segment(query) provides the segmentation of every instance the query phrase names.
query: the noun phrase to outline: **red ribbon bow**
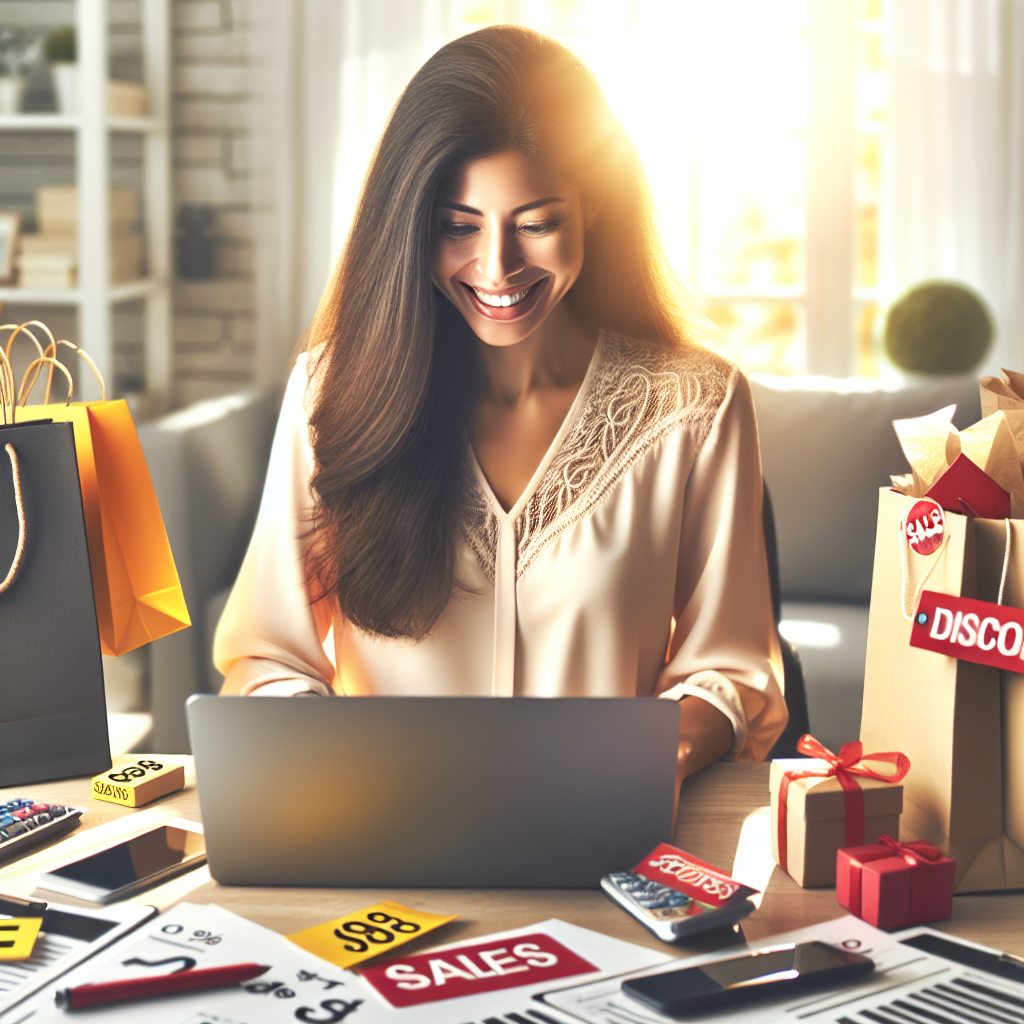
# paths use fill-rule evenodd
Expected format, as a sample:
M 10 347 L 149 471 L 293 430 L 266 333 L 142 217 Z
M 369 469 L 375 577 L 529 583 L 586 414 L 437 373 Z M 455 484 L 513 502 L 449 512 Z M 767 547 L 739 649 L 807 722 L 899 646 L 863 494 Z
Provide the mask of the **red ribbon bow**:
M 891 752 L 864 754 L 862 744 L 858 741 L 843 743 L 838 756 L 807 733 L 797 741 L 796 748 L 800 753 L 828 762 L 829 769 L 815 769 L 799 772 L 784 772 L 779 789 L 777 836 L 779 863 L 783 870 L 788 870 L 788 847 L 787 814 L 789 784 L 793 780 L 811 777 L 837 777 L 844 791 L 845 847 L 861 846 L 864 842 L 864 809 L 863 792 L 853 776 L 858 775 L 890 783 L 900 782 L 907 774 L 911 766 L 908 758 L 901 752 Z M 893 764 L 895 769 L 889 774 L 882 774 L 866 766 L 863 761 Z
M 943 856 L 942 851 L 927 840 L 919 840 L 906 843 L 901 843 L 887 834 L 883 834 L 875 841 L 879 844 L 890 847 L 894 855 L 902 857 L 912 865 L 919 864 L 919 857 L 931 862 L 940 860 Z

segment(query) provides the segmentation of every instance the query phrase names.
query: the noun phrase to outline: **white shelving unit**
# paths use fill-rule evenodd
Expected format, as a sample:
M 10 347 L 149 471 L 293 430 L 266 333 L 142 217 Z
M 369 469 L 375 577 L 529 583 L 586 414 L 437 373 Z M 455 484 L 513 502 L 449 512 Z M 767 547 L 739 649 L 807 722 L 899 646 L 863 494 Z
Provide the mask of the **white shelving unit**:
M 169 0 L 141 0 L 143 68 L 149 114 L 144 117 L 113 117 L 108 115 L 108 0 L 76 0 L 76 26 L 78 58 L 79 115 L 29 114 L 0 117 L 0 132 L 67 131 L 76 134 L 76 177 L 78 201 L 78 287 L 67 291 L 0 287 L 0 303 L 63 305 L 78 307 L 79 343 L 89 352 L 111 387 L 113 380 L 112 311 L 115 304 L 142 298 L 145 304 L 145 364 L 147 389 L 166 404 L 171 386 L 170 298 L 172 229 L 171 225 Z M 142 215 L 148 272 L 147 279 L 113 285 L 110 281 L 110 229 L 109 225 L 110 133 L 134 133 L 142 136 L 144 169 Z M 99 387 L 91 374 L 79 374 L 81 398 L 99 399 Z

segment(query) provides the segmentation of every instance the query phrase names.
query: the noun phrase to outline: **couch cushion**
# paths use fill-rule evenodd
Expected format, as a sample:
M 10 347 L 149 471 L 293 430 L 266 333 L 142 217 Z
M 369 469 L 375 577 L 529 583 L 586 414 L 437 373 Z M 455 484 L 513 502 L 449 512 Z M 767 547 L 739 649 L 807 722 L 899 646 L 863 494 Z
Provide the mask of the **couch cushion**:
M 757 374 L 751 380 L 759 427 L 764 474 L 774 507 L 779 549 L 781 590 L 784 598 L 867 603 L 870 593 L 878 488 L 889 485 L 889 475 L 909 471 L 892 426 L 893 419 L 927 414 L 952 403 L 958 405 L 954 422 L 962 429 L 981 418 L 978 378 L 950 378 L 898 388 L 862 378 L 786 377 Z

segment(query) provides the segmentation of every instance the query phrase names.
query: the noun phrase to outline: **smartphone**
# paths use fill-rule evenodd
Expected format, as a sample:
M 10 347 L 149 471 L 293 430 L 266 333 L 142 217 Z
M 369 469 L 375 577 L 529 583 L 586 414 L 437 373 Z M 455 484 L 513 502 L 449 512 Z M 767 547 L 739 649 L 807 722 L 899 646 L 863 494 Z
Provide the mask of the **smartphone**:
M 113 902 L 151 885 L 163 881 L 204 863 L 206 859 L 205 842 L 201 832 L 188 827 L 188 822 L 177 825 L 159 826 L 114 846 L 68 864 L 52 872 L 41 875 L 38 883 L 41 888 L 100 904 Z
M 702 965 L 698 967 L 666 972 L 627 980 L 621 987 L 625 994 L 667 1016 L 684 1019 L 727 1008 L 739 1003 L 786 996 L 815 987 L 840 987 L 858 980 L 874 971 L 874 962 L 865 956 L 839 949 L 822 942 L 810 942 L 777 947 L 744 956 Z

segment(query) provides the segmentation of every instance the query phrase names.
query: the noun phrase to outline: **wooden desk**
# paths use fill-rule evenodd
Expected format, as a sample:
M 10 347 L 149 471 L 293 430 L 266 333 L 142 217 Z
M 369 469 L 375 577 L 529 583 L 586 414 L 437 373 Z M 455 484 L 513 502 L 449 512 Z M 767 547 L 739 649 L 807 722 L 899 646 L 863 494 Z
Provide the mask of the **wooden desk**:
M 423 941 L 423 945 L 462 940 L 555 917 L 660 950 L 676 949 L 680 954 L 722 947 L 743 940 L 731 929 L 709 933 L 692 943 L 668 948 L 598 891 L 562 890 L 402 890 L 263 888 L 219 886 L 203 867 L 138 897 L 138 901 L 163 907 L 183 899 L 199 903 L 214 903 L 285 935 L 389 898 L 413 907 L 461 915 L 460 919 Z M 30 895 L 40 872 L 87 852 L 91 830 L 102 827 L 99 837 L 117 830 L 136 831 L 177 815 L 199 821 L 199 809 L 190 757 L 186 759 L 186 789 L 137 811 L 88 798 L 88 780 L 79 779 L 0 790 L 0 801 L 21 794 L 86 808 L 80 828 L 62 841 L 0 869 L 0 892 Z M 685 782 L 681 796 L 676 845 L 725 870 L 733 869 L 744 821 L 768 805 L 768 765 L 713 764 Z M 1024 892 L 1008 894 L 956 896 L 952 920 L 936 923 L 935 927 L 1024 957 Z M 837 905 L 833 890 L 801 890 L 780 870 L 774 871 L 759 909 L 741 925 L 746 939 L 757 939 L 839 916 L 845 912 Z M 771 859 L 762 827 L 760 842 L 744 844 L 748 861 Z

